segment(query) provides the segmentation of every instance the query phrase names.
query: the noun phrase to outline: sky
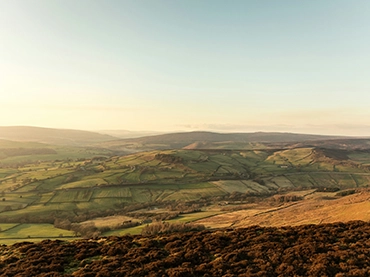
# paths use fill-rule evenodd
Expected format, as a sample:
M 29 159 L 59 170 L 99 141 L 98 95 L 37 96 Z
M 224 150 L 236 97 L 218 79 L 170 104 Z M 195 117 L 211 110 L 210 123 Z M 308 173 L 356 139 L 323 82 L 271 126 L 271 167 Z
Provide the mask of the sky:
M 212 0 L 15 0 L 0 0 L 0 126 L 33 126 L 89 130 L 148 130 L 165 132 L 203 130 L 230 132 L 274 131 L 303 133 L 370 136 L 370 1 L 366 0 L 242 0 L 224 1 Z

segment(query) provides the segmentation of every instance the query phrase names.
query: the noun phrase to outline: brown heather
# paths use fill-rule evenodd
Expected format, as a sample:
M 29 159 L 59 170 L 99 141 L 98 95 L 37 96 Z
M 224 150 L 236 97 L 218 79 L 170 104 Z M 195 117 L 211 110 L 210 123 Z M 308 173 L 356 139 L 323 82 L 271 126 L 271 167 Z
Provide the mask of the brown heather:
M 1 246 L 0 276 L 101 276 L 261 276 L 313 276 L 333 276 L 337 277 L 348 276 L 370 276 L 370 223 L 359 221 L 353 221 L 348 223 L 337 223 L 317 225 L 307 225 L 292 227 L 265 227 L 253 226 L 248 228 L 190 232 L 145 236 L 108 237 L 95 240 L 78 240 L 70 242 L 45 240 L 39 243 L 20 243 L 10 246 Z

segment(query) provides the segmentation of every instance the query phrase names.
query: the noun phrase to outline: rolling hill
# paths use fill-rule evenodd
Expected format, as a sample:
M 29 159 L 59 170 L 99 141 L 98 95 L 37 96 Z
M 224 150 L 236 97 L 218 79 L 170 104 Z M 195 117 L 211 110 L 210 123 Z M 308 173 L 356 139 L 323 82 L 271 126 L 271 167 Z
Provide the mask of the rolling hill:
M 152 136 L 147 136 L 138 138 L 124 139 L 106 142 L 100 144 L 101 147 L 118 150 L 144 151 L 158 149 L 179 149 L 183 148 L 192 149 L 244 149 L 263 148 L 270 147 L 269 144 L 277 144 L 272 147 L 280 147 L 287 144 L 319 140 L 327 140 L 341 138 L 336 136 L 328 136 L 286 133 L 271 133 L 267 132 L 245 133 L 219 133 L 198 131 L 196 132 L 191 132 L 175 133 Z
M 277 148 L 318 147 L 342 149 L 370 149 L 370 139 L 363 138 L 361 139 L 346 137 L 303 134 L 267 132 L 245 133 L 218 133 L 201 131 L 163 134 L 159 135 L 141 136 L 149 132 L 109 131 L 110 135 L 102 133 L 78 130 L 59 129 L 24 126 L 9 126 L 7 127 L 0 127 L 0 140 L 18 141 L 25 142 L 35 142 L 53 145 L 82 146 L 91 146 L 108 149 L 116 151 L 131 152 L 136 152 L 152 150 L 177 149 L 254 149 Z M 129 136 L 131 138 L 119 139 L 120 136 Z
M 119 130 L 99 130 L 98 132 L 102 134 L 106 134 L 120 139 L 137 138 L 147 136 L 151 136 L 156 135 L 163 134 L 163 132 L 145 131 L 139 131 Z
M 370 149 L 370 138 L 340 138 L 338 139 L 334 139 L 320 140 L 312 141 L 300 142 L 292 144 L 291 147 L 319 147 L 329 149 L 340 149 L 349 151 L 354 150 L 366 150 Z
M 32 218 L 45 223 L 52 222 L 54 217 L 92 218 L 97 216 L 114 214 L 126 207 L 135 206 L 136 204 L 165 203 L 181 201 L 198 201 L 202 199 L 227 199 L 236 194 L 242 197 L 255 196 L 269 196 L 282 191 L 312 189 L 346 189 L 354 187 L 366 187 L 370 180 L 370 164 L 360 156 L 355 155 L 351 158 L 327 153 L 321 149 L 309 148 L 257 151 L 253 150 L 238 151 L 226 150 L 172 150 L 143 152 L 124 156 L 100 157 L 85 159 L 51 161 L 28 164 L 13 169 L 3 168 L 0 172 L 0 187 L 5 200 L 0 203 L 0 219 L 15 222 Z
M 108 141 L 118 139 L 111 136 L 93 132 L 77 130 L 61 129 L 46 128 L 25 126 L 9 126 L 7 127 L 0 127 L 0 139 L 14 141 L 40 142 L 41 143 L 62 145 L 77 146 L 85 146 L 100 142 Z
M 88 147 L 61 145 L 54 145 L 37 142 L 15 141 L 4 140 L 0 139 L 0 169 L 2 166 L 11 167 L 15 167 L 26 164 L 38 163 L 47 161 L 62 160 L 70 160 L 91 158 L 99 156 L 109 157 L 117 153 L 107 149 L 97 148 L 92 146 Z
M 137 234 L 147 225 L 141 223 L 147 220 L 168 220 L 172 222 L 190 222 L 208 218 L 206 225 L 217 227 L 217 218 L 221 218 L 224 225 L 241 227 L 248 226 L 255 222 L 259 224 L 281 222 L 292 225 L 303 221 L 317 223 L 332 209 L 339 212 L 333 218 L 347 220 L 346 211 L 340 208 L 341 194 L 352 189 L 358 191 L 370 185 L 370 159 L 369 140 L 365 139 L 327 137 L 310 135 L 275 133 L 221 134 L 205 132 L 180 133 L 121 140 L 103 140 L 113 137 L 100 136 L 93 133 L 67 130 L 28 128 L 29 131 L 36 130 L 34 141 L 24 141 L 25 137 L 14 131 L 13 138 L 17 137 L 18 141 L 0 140 L 0 229 L 1 241 L 24 239 L 36 235 L 40 226 L 52 237 L 58 232 L 63 236 L 69 236 L 73 226 L 89 226 L 96 223 L 104 235 L 132 233 Z M 59 145 L 36 142 L 44 134 L 44 140 L 70 140 L 77 144 L 90 141 L 92 146 Z M 347 206 L 347 211 L 367 209 L 366 199 Z M 293 204 L 275 201 L 274 197 L 293 200 Z M 294 215 L 295 207 L 300 209 L 301 218 Z M 65 222 L 55 226 L 64 226 L 62 231 L 54 226 L 55 222 Z M 366 219 L 367 214 L 362 213 L 355 219 Z M 61 134 L 60 138 L 52 138 L 53 130 L 55 135 Z M 329 209 L 315 209 L 321 205 Z M 322 192 L 327 199 L 320 199 Z M 122 154 L 124 149 L 131 154 Z

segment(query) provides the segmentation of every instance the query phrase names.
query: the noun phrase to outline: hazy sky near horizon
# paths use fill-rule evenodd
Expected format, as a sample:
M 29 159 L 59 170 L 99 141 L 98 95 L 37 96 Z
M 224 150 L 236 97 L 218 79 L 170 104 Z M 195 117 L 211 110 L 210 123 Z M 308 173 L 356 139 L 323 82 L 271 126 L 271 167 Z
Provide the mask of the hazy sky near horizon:
M 245 0 L 241 1 L 197 0 L 133 0 L 129 1 L 83 0 L 1 0 L 0 8 L 0 126 L 23 125 L 90 130 L 104 130 L 115 129 L 169 131 L 209 130 L 226 132 L 241 131 L 279 131 L 370 136 L 370 0 L 305 0 Z

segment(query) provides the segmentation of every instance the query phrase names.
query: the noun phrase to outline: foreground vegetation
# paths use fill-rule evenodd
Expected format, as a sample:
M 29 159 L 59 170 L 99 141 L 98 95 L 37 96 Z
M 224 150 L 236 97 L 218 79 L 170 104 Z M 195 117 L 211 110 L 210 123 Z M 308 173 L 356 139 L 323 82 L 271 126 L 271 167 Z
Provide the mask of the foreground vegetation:
M 370 224 L 359 221 L 341 223 L 277 228 L 252 226 L 251 228 L 165 234 L 149 236 L 136 236 L 108 237 L 97 240 L 78 240 L 70 242 L 45 240 L 39 243 L 19 243 L 12 246 L 1 246 L 0 276 L 7 276 L 117 276 L 267 276 L 271 277 L 296 276 L 326 276 L 331 277 L 354 276 L 370 276 L 370 242 L 369 238 Z

